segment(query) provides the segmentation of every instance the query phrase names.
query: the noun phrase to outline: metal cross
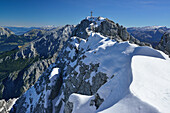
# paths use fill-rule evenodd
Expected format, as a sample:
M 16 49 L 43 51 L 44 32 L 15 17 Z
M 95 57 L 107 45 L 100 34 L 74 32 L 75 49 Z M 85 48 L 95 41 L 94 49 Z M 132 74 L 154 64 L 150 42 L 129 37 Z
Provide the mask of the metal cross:
M 92 13 L 93 13 L 91 10 L 91 16 L 92 18 Z

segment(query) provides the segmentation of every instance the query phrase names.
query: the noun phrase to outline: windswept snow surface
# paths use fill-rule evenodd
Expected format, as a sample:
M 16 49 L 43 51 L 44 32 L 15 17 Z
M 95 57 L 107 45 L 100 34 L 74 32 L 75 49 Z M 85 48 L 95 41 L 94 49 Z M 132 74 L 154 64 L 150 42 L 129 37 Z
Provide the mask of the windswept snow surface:
M 133 94 L 140 99 L 156 108 L 159 111 L 162 113 L 169 113 L 170 111 L 170 61 L 165 60 L 157 58 L 141 56 L 136 56 L 132 58 L 132 63 L 133 81 L 131 85 L 130 84 L 130 89 Z
M 95 112 L 95 107 L 93 106 L 89 106 L 90 102 L 89 104 L 90 101 L 89 101 L 92 97 L 93 96 L 88 96 L 74 93 L 70 96 L 69 101 L 74 103 L 73 109 L 72 113 L 82 113 Z
M 77 94 L 70 95 L 69 101 L 73 103 L 73 113 L 77 113 L 81 111 L 84 113 L 94 113 L 98 112 L 103 113 L 157 113 L 159 112 L 166 113 L 170 112 L 170 68 L 170 59 L 163 53 L 148 47 L 140 47 L 134 44 L 131 44 L 128 42 L 117 43 L 117 42 L 101 35 L 98 33 L 92 33 L 90 37 L 89 37 L 87 41 L 82 41 L 79 46 L 79 49 L 83 48 L 86 52 L 85 53 L 86 58 L 82 62 L 86 64 L 95 63 L 93 64 L 99 63 L 98 72 L 102 72 L 107 74 L 108 78 L 107 82 L 99 88 L 97 92 L 101 98 L 105 100 L 103 102 L 97 110 L 95 106 L 90 106 L 90 100 L 94 99 L 94 95 L 89 96 Z

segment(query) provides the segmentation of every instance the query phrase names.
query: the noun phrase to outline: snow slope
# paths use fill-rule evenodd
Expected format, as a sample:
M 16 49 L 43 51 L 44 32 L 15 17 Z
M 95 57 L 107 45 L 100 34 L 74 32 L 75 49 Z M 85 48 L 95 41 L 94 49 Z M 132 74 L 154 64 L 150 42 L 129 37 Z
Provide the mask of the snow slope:
M 131 85 L 130 84 L 130 89 L 133 94 L 145 102 L 153 106 L 159 110 L 157 111 L 163 112 L 161 113 L 166 113 L 170 112 L 170 107 L 169 109 L 170 101 L 170 60 L 165 60 L 157 58 L 151 57 L 140 56 L 136 56 L 132 58 L 132 63 L 133 81 Z
M 170 108 L 168 107 L 170 104 L 170 70 L 168 69 L 170 66 L 170 59 L 163 53 L 148 47 L 140 47 L 136 45 L 127 43 L 129 42 L 118 43 L 108 38 L 103 36 L 98 33 L 92 33 L 90 37 L 89 37 L 87 41 L 82 41 L 79 46 L 79 49 L 82 48 L 89 51 L 85 52 L 86 57 L 83 61 L 87 66 L 91 63 L 100 63 L 99 67 L 98 72 L 103 72 L 107 74 L 108 80 L 104 85 L 100 87 L 97 93 L 104 101 L 97 110 L 94 106 L 91 105 L 91 101 L 95 98 L 95 94 L 90 96 L 78 94 L 73 94 L 69 97 L 69 101 L 73 103 L 73 113 L 77 113 L 81 111 L 81 113 L 88 113 L 89 111 L 92 113 L 100 112 L 101 113 L 114 113 L 112 112 L 119 113 L 155 113 L 159 112 L 166 113 L 170 112 Z M 93 80 L 93 77 L 88 79 Z

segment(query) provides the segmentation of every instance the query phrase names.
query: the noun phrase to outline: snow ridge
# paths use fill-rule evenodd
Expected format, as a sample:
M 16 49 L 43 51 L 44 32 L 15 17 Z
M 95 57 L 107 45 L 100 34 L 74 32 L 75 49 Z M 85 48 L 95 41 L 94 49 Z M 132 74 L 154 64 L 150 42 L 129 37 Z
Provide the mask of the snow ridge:
M 159 65 L 163 66 L 161 62 L 165 62 L 168 64 L 163 67 L 166 68 L 170 66 L 170 59 L 164 58 L 165 54 L 151 48 L 147 47 L 140 47 L 134 44 L 129 44 L 128 42 L 118 43 L 113 40 L 111 40 L 106 37 L 104 37 L 98 33 L 92 33 L 87 42 L 82 41 L 78 47 L 88 50 L 85 54 L 86 58 L 82 61 L 87 65 L 91 63 L 100 63 L 99 71 L 106 73 L 109 79 L 102 87 L 100 87 L 97 93 L 104 101 L 98 109 L 88 106 L 94 98 L 95 94 L 90 97 L 84 95 L 76 94 L 72 94 L 69 99 L 70 102 L 73 102 L 74 105 L 73 112 L 74 113 L 81 111 L 83 108 L 83 112 L 86 113 L 89 111 L 92 113 L 98 112 L 103 113 L 107 113 L 115 111 L 116 113 L 120 113 L 124 112 L 129 113 L 136 113 L 143 112 L 147 113 L 156 112 L 161 112 L 165 113 L 170 109 L 167 107 L 160 107 L 165 105 L 169 105 L 170 100 L 169 95 L 170 88 L 168 88 L 169 84 L 170 83 L 166 82 L 166 86 L 162 87 L 161 83 L 157 84 L 164 92 L 164 99 L 158 98 L 158 96 L 162 96 L 160 94 L 160 90 L 155 90 L 154 94 L 152 89 L 148 89 L 151 96 L 153 94 L 159 95 L 152 100 L 157 99 L 157 103 L 153 104 L 151 100 L 148 97 L 147 93 L 145 93 L 147 86 L 144 87 L 141 91 L 137 90 L 143 86 L 135 84 L 140 84 L 140 81 L 145 84 L 145 77 L 141 74 L 139 74 L 143 71 L 147 73 L 144 74 L 149 77 L 146 79 L 153 80 L 153 79 L 160 80 L 160 79 L 155 78 L 154 74 L 151 69 L 147 72 L 147 67 L 148 63 L 152 64 L 152 62 L 160 61 Z M 169 77 L 168 73 L 170 73 L 169 69 L 167 69 L 156 73 L 166 77 L 159 82 L 169 81 L 168 77 Z M 145 65 L 143 64 L 147 65 L 141 69 L 135 68 L 138 66 Z M 138 56 L 142 58 L 138 61 L 134 60 Z M 147 60 L 144 59 L 151 59 L 151 62 L 142 62 Z M 153 67 L 150 68 L 159 68 L 158 64 Z M 135 82 L 137 76 L 141 77 Z M 155 88 L 155 84 L 148 84 L 153 86 Z M 139 61 L 144 63 L 139 64 L 138 65 Z M 136 63 L 134 69 L 134 62 Z M 160 103 L 166 103 L 161 105 Z M 113 74 L 115 76 L 112 78 Z M 138 72 L 139 69 L 141 72 Z M 136 71 L 139 73 L 135 73 Z M 162 71 L 166 71 L 164 73 Z M 167 90 L 163 90 L 164 88 Z M 80 100 L 84 100 L 83 102 Z M 132 69 L 131 67 L 132 64 Z

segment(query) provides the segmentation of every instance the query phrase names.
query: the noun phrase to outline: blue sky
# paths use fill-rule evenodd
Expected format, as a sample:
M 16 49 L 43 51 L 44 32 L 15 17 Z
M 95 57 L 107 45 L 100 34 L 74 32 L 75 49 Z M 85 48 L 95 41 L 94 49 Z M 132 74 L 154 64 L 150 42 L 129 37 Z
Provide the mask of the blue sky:
M 170 27 L 170 1 L 168 0 L 0 0 L 0 26 L 42 26 L 53 25 L 57 26 L 69 24 L 77 24 L 83 19 L 90 14 L 91 9 L 94 13 L 93 16 L 101 16 L 106 17 L 126 27 L 135 26 L 146 26 L 157 25 Z

